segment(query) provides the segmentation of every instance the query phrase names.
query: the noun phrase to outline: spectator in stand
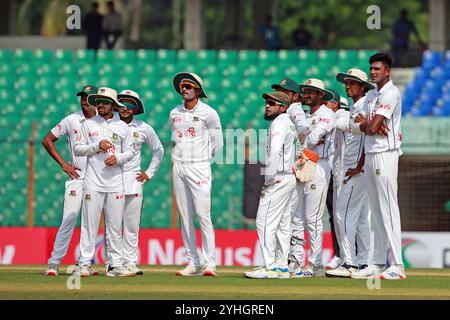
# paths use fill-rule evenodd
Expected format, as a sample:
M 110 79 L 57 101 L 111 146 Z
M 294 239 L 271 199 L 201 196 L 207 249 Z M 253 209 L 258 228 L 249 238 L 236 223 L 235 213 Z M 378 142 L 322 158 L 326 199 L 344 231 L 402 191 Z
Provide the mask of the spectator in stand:
M 103 24 L 103 28 L 106 45 L 108 50 L 114 49 L 116 44 L 116 43 L 122 34 L 123 30 L 123 26 L 122 19 L 121 15 L 117 12 L 114 5 L 114 1 L 107 1 L 108 13 L 104 16 Z
M 270 15 L 265 18 L 265 24 L 262 25 L 260 29 L 260 33 L 264 43 L 265 47 L 265 49 L 270 50 L 279 50 L 281 47 L 281 42 L 280 40 L 278 28 L 274 27 L 272 24 L 272 18 Z
M 83 23 L 83 27 L 86 34 L 87 40 L 87 49 L 92 49 L 96 51 L 100 48 L 101 41 L 102 35 L 102 30 L 103 16 L 99 14 L 98 9 L 99 5 L 98 2 L 92 2 L 91 11 L 86 15 Z
M 415 25 L 412 21 L 408 19 L 408 13 L 406 9 L 402 9 L 400 12 L 399 18 L 394 24 L 392 31 L 393 36 L 391 46 L 392 53 L 394 66 L 400 67 L 404 64 L 402 60 L 405 54 L 409 48 L 409 34 L 414 33 L 418 41 L 422 48 L 426 48 L 426 45 L 421 39 Z
M 313 39 L 313 37 L 312 33 L 307 30 L 306 25 L 306 20 L 302 19 L 301 19 L 298 27 L 292 34 L 292 36 L 295 46 L 296 49 L 310 49 L 311 47 L 311 43 Z

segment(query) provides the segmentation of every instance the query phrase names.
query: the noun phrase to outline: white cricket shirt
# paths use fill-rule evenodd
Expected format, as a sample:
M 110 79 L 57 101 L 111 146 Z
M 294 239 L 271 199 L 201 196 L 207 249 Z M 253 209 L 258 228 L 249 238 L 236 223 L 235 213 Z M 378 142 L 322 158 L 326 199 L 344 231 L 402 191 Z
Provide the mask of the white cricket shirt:
M 310 150 L 319 154 L 319 158 L 322 159 L 328 160 L 331 155 L 331 149 L 334 142 L 335 129 L 336 125 L 336 120 L 334 112 L 330 109 L 325 106 L 326 105 L 321 105 L 318 110 L 312 114 L 308 113 L 307 117 L 310 123 L 310 133 L 306 139 L 307 145 Z M 325 142 L 319 145 L 318 144 L 323 137 Z
M 76 156 L 74 153 L 74 147 L 76 140 L 77 136 L 80 131 L 82 123 L 84 123 L 86 119 L 82 111 L 80 110 L 69 115 L 62 119 L 55 127 L 51 129 L 51 133 L 57 138 L 59 139 L 63 136 L 67 136 L 67 141 L 69 145 L 69 150 L 71 159 L 71 163 L 76 167 L 81 170 L 76 172 L 80 175 L 79 181 L 83 179 L 85 175 L 87 158 L 84 156 Z
M 133 118 L 133 119 L 128 125 L 130 131 L 131 139 L 135 155 L 131 160 L 123 164 L 123 174 L 125 194 L 135 194 L 141 191 L 141 184 L 143 183 L 137 181 L 136 176 L 141 170 L 141 149 L 144 144 L 148 145 L 152 151 L 152 157 L 151 162 L 145 172 L 150 179 L 151 179 L 159 168 L 164 154 L 164 149 L 157 135 L 152 127 L 146 123 L 138 119 Z
M 82 124 L 81 129 L 74 147 L 74 153 L 78 156 L 87 156 L 87 163 L 86 172 L 83 184 L 83 188 L 90 190 L 101 192 L 124 192 L 122 173 L 122 165 L 130 160 L 135 154 L 132 145 L 131 137 L 129 128 L 127 124 L 120 120 L 119 115 L 115 113 L 113 118 L 106 120 L 102 117 L 98 115 L 93 118 L 87 120 Z M 105 151 L 100 150 L 99 144 L 104 138 L 113 144 L 113 147 Z M 118 164 L 112 166 L 108 166 L 103 162 L 111 155 L 115 155 L 117 159 Z
M 296 152 L 295 154 L 296 129 L 294 124 L 288 114 L 281 114 L 274 119 L 271 124 L 268 133 L 266 149 L 266 159 L 265 178 L 265 182 L 269 184 L 274 182 L 276 179 L 276 174 L 293 174 L 293 166 L 295 159 Z
M 210 161 L 214 156 L 223 147 L 223 139 L 222 128 L 218 113 L 208 105 L 199 100 L 196 106 L 191 110 L 186 109 L 184 104 L 178 106 L 171 111 L 169 118 L 172 131 L 172 140 L 175 144 L 172 150 L 172 158 L 174 161 L 189 162 L 197 162 Z
M 310 128 L 310 124 L 302 107 L 302 103 L 294 103 L 289 106 L 286 112 L 290 117 L 291 121 L 294 123 L 296 130 L 298 141 L 299 141 L 297 149 L 297 155 L 302 155 L 303 151 L 307 147 L 306 142 L 306 138 L 309 132 Z M 303 139 L 303 144 L 302 142 Z
M 387 137 L 376 134 L 372 136 L 366 135 L 365 142 L 365 153 L 376 153 L 399 149 L 401 145 L 401 121 L 402 105 L 401 94 L 397 87 L 393 83 L 391 79 L 378 92 L 377 88 L 368 92 L 366 100 L 364 104 L 364 110 L 367 116 L 367 121 L 371 121 L 377 113 L 385 117 L 384 123 L 389 129 Z

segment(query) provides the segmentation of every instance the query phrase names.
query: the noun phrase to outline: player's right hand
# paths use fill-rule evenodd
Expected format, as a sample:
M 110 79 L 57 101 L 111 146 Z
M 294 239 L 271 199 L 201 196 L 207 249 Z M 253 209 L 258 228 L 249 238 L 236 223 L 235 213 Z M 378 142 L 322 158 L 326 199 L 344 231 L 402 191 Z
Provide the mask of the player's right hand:
M 113 144 L 109 141 L 105 139 L 104 139 L 102 140 L 101 140 L 99 144 L 99 148 L 103 151 L 107 151 L 109 149 L 113 147 Z
M 67 173 L 71 180 L 72 179 L 79 179 L 80 177 L 80 176 L 76 170 L 81 171 L 81 169 L 71 164 L 65 163 L 61 166 L 63 171 Z

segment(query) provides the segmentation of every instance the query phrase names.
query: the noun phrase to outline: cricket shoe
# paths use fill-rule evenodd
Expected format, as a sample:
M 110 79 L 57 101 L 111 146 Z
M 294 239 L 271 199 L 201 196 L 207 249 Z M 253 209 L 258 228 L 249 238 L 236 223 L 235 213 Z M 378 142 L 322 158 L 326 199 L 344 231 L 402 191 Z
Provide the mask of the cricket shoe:
M 122 277 L 134 277 L 135 275 L 135 274 L 129 271 L 126 267 L 122 266 L 117 266 L 119 267 L 114 267 L 112 270 L 107 272 L 106 275 L 108 277 L 117 277 L 115 276 Z
M 98 276 L 99 274 L 99 272 L 91 266 L 90 269 L 90 275 L 93 276 Z
M 330 270 L 335 269 L 340 267 L 343 263 L 342 259 L 337 256 L 333 256 L 333 257 L 326 266 L 326 270 Z
M 274 279 L 278 278 L 277 268 L 269 269 L 264 268 L 266 267 L 258 267 L 253 270 L 254 271 L 245 272 L 245 276 L 249 278 L 260 279 Z
M 301 272 L 302 268 L 302 265 L 295 260 L 291 260 L 288 265 L 289 272 L 292 274 L 293 274 L 297 272 Z
M 329 277 L 344 277 L 349 278 L 353 272 L 359 271 L 358 270 L 355 266 L 347 265 L 345 262 L 343 265 L 337 268 L 329 270 L 326 271 L 326 276 Z
M 136 275 L 142 275 L 144 274 L 143 271 L 138 268 L 135 264 L 131 264 L 126 266 L 127 270 L 135 274 Z
M 206 276 L 217 276 L 215 268 L 207 266 L 206 265 L 203 271 L 203 275 Z
M 386 280 L 402 280 L 406 279 L 406 275 L 404 270 L 402 267 L 394 266 L 390 266 L 389 268 L 382 273 L 380 274 L 380 278 Z
M 57 276 L 58 274 L 58 265 L 54 264 L 49 264 L 45 272 L 45 275 L 50 276 Z
M 176 274 L 178 276 L 200 276 L 202 275 L 202 271 L 200 266 L 187 265 L 183 270 L 181 270 L 177 271 Z
M 278 279 L 289 279 L 290 277 L 290 273 L 288 268 L 277 268 L 277 271 Z
M 78 273 L 80 277 L 89 277 L 91 274 L 90 268 L 91 269 L 89 265 L 83 265 L 79 267 Z
M 375 278 L 379 276 L 380 272 L 380 268 L 376 265 L 371 265 L 352 273 L 350 277 L 353 279 L 364 279 Z
M 323 267 L 316 267 L 310 264 L 300 272 L 296 273 L 291 277 L 296 278 L 300 278 L 319 277 L 323 277 L 325 276 L 325 272 Z

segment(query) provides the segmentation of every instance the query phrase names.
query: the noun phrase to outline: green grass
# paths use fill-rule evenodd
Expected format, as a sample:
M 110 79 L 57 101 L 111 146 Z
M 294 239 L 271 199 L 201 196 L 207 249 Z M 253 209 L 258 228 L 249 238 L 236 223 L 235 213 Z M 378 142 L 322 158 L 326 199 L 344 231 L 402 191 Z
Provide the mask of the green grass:
M 275 279 L 266 280 L 248 279 L 243 276 L 243 272 L 251 268 L 225 267 L 218 267 L 218 277 L 180 277 L 174 276 L 178 266 L 147 266 L 142 268 L 146 275 L 132 278 L 109 278 L 102 274 L 95 277 L 81 278 L 81 290 L 68 290 L 66 284 L 70 275 L 62 274 L 61 270 L 66 271 L 66 266 L 61 267 L 59 277 L 48 277 L 43 275 L 46 266 L 32 266 L 0 266 L 0 299 L 155 299 L 159 300 L 188 299 L 202 300 L 217 299 L 223 300 L 234 299 L 300 300 L 309 299 L 450 299 L 450 269 L 413 269 L 407 271 L 408 279 L 401 281 L 381 281 L 381 288 L 369 290 L 365 280 L 326 278 L 294 279 L 279 280 Z

